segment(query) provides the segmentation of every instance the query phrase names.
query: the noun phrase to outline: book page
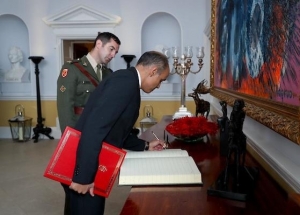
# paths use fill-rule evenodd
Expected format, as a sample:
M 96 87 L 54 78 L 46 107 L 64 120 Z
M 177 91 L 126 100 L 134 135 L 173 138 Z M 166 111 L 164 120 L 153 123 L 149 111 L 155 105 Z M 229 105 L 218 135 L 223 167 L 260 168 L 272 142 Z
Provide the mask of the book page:
M 156 157 L 144 159 L 136 158 L 125 159 L 120 171 L 119 180 L 119 185 L 160 185 L 183 184 L 202 184 L 201 174 L 196 165 L 192 157 L 186 156 L 182 156 L 180 157 Z
M 127 151 L 127 153 L 125 159 L 130 158 L 141 158 L 158 157 L 175 157 L 188 156 L 188 154 L 186 150 L 176 149 L 165 149 L 167 150 L 157 151 Z

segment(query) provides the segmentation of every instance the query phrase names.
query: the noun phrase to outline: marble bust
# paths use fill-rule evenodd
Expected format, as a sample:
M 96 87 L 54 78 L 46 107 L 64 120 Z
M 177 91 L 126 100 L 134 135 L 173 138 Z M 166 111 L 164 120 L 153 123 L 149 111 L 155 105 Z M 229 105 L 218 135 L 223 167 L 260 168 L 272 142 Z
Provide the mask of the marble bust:
M 29 76 L 29 72 L 26 68 L 21 65 L 21 63 L 23 60 L 23 55 L 21 49 L 17 47 L 13 47 L 9 50 L 8 57 L 9 59 L 11 64 L 11 68 L 5 73 L 4 77 L 4 81 L 7 82 L 28 82 L 30 81 Z

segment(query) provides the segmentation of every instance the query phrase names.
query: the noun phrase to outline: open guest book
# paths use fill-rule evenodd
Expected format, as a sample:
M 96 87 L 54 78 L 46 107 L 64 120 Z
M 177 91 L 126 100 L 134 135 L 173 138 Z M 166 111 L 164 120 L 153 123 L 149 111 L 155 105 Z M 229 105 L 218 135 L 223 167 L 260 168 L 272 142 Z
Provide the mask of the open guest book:
M 148 151 L 138 152 L 128 151 L 126 155 L 122 166 L 121 167 L 119 177 L 119 185 L 164 185 L 187 184 L 202 184 L 201 174 L 196 165 L 192 157 L 188 155 L 187 151 L 179 149 L 169 149 L 161 151 Z
M 74 172 L 76 160 L 76 153 L 81 134 L 81 132 L 67 126 L 48 164 L 44 173 L 44 176 L 48 178 L 62 183 L 67 185 L 71 184 Z M 98 158 L 98 162 L 99 164 L 94 181 L 94 194 L 106 197 L 108 197 L 110 193 L 123 161 L 126 154 L 126 151 L 118 148 L 107 143 L 103 142 L 101 151 Z

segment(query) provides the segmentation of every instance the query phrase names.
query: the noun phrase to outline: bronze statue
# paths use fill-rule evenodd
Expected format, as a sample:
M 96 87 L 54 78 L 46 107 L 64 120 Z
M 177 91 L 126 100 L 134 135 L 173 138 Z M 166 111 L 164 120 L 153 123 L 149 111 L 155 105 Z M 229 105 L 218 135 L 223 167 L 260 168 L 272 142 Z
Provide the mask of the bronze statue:
M 234 158 L 233 166 L 235 174 L 235 184 L 237 188 L 240 186 L 240 169 L 244 166 L 246 149 L 246 137 L 244 133 L 243 132 L 243 125 L 245 117 L 245 111 L 242 109 L 246 106 L 245 105 L 244 101 L 241 99 L 236 99 L 234 103 L 233 109 L 231 113 L 229 124 L 229 131 L 228 136 L 229 134 L 228 143 L 228 153 L 226 162 L 226 166 L 224 178 L 224 185 L 227 185 L 228 181 L 228 170 L 232 155 L 233 153 L 233 160 Z
M 244 201 L 248 200 L 249 198 L 254 197 L 253 193 L 255 186 L 259 173 L 258 168 L 253 167 L 245 166 L 246 144 L 246 136 L 243 132 L 243 126 L 244 120 L 246 115 L 244 110 L 245 104 L 242 99 L 236 99 L 234 103 L 232 111 L 229 120 L 227 114 L 227 105 L 225 101 L 220 101 L 220 104 L 222 107 L 223 116 L 218 118 L 218 123 L 223 126 L 223 132 L 221 127 L 220 130 L 220 137 L 222 136 L 220 144 L 220 150 L 222 150 L 222 143 L 224 147 L 224 156 L 226 156 L 226 164 L 225 169 L 221 172 L 216 181 L 207 191 L 208 195 L 216 196 L 235 200 Z
M 203 79 L 205 80 L 203 80 L 198 84 L 196 89 L 192 89 L 195 91 L 200 94 L 205 94 L 210 93 L 210 87 L 205 86 L 207 85 L 207 80 Z
M 195 102 L 196 106 L 196 109 L 195 116 L 199 116 L 197 115 L 199 114 L 206 117 L 207 118 L 209 114 L 210 110 L 210 104 L 209 102 L 202 99 L 200 99 L 199 94 L 206 94 L 210 92 L 210 88 L 206 86 L 207 82 L 204 78 L 198 85 L 196 89 L 193 89 L 193 93 L 189 93 L 188 96 L 193 98 Z
M 221 101 L 219 102 L 222 108 L 222 113 L 223 113 L 222 117 L 219 118 L 218 121 L 221 131 L 224 131 L 226 126 L 226 122 L 228 122 L 229 118 L 228 120 L 227 113 L 227 102 L 225 101 Z
M 225 117 L 223 118 L 227 117 L 227 102 L 225 101 L 221 101 L 219 102 L 222 108 L 223 117 Z
M 217 119 L 218 124 L 220 129 L 220 155 L 223 156 L 227 156 L 228 152 L 228 139 L 229 119 L 227 116 L 227 102 L 225 101 L 221 101 L 219 102 L 222 108 L 222 111 L 223 115 Z

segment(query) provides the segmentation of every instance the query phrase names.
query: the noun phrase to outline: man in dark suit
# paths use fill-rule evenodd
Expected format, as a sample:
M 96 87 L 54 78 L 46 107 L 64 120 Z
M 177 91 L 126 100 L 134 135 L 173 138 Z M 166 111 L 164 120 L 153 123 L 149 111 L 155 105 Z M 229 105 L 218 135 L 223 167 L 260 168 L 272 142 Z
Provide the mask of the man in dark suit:
M 98 165 L 98 156 L 101 150 L 103 140 L 119 148 L 138 151 L 149 150 L 161 150 L 165 143 L 159 140 L 155 140 L 149 143 L 136 137 L 136 135 L 130 135 L 132 128 L 138 117 L 141 99 L 140 96 L 140 89 L 147 93 L 152 92 L 155 88 L 159 88 L 161 82 L 166 80 L 170 72 L 168 60 L 162 53 L 151 51 L 143 54 L 138 61 L 136 67 L 120 70 L 113 73 L 107 78 L 103 80 L 90 97 L 80 118 L 75 128 L 82 132 L 77 152 L 77 157 L 75 170 L 72 183 L 67 191 L 70 196 L 71 201 L 70 208 L 72 215 L 99 215 L 104 213 L 105 199 L 104 197 L 93 195 L 93 183 Z
M 115 56 L 118 53 L 121 42 L 117 36 L 109 32 L 103 32 L 98 34 L 94 42 L 94 47 L 87 55 L 82 57 L 82 58 L 67 62 L 62 67 L 57 82 L 57 109 L 61 132 L 63 133 L 67 125 L 74 128 L 81 114 L 90 95 L 95 89 L 102 79 L 112 73 L 112 70 L 106 67 L 106 66 Z M 68 215 L 71 213 L 68 211 L 69 205 L 68 196 L 66 195 L 64 215 Z M 99 73 L 96 69 L 99 68 Z M 102 68 L 97 67 L 99 65 Z
M 113 71 L 106 66 L 118 52 L 121 43 L 118 37 L 109 32 L 103 32 L 98 34 L 94 42 L 94 48 L 85 56 L 80 59 L 73 60 L 66 63 L 62 66 L 57 82 L 57 110 L 62 134 L 66 126 L 75 127 L 76 123 L 79 118 L 90 95 L 95 89 L 99 82 L 111 73 Z

